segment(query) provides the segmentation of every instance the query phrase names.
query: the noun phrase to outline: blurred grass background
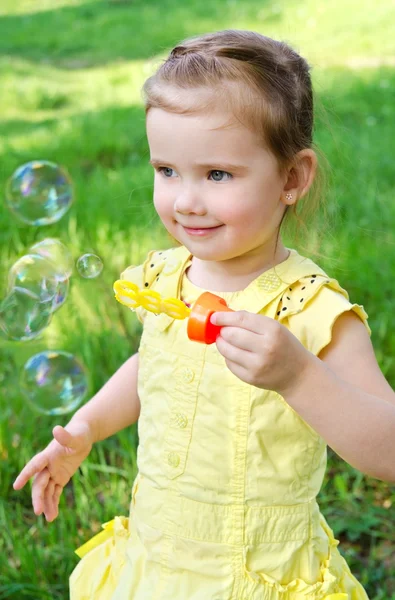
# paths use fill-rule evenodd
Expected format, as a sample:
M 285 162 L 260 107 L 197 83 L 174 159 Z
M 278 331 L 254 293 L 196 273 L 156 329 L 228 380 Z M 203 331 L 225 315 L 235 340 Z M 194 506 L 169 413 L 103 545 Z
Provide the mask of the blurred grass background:
M 64 492 L 59 518 L 51 525 L 32 513 L 29 489 L 14 493 L 11 484 L 23 464 L 49 441 L 52 427 L 69 419 L 38 416 L 25 404 L 18 387 L 19 372 L 26 359 L 39 350 L 51 348 L 74 352 L 85 364 L 90 374 L 90 393 L 94 393 L 138 346 L 139 331 L 135 317 L 113 300 L 112 283 L 126 266 L 141 261 L 149 249 L 170 246 L 151 205 L 152 181 L 139 87 L 168 49 L 185 36 L 229 27 L 251 29 L 289 42 L 311 62 L 319 107 L 315 138 L 332 165 L 328 203 L 333 226 L 318 247 L 328 258 L 319 263 L 349 291 L 352 301 L 363 304 L 369 315 L 376 355 L 385 377 L 395 387 L 394 285 L 395 259 L 395 167 L 395 10 L 392 0 L 369 3 L 365 0 L 211 0 L 209 5 L 198 0 L 87 0 L 2 0 L 0 10 L 0 293 L 4 294 L 8 269 L 32 243 L 46 237 L 60 237 L 76 257 L 92 250 L 104 259 L 104 273 L 96 280 L 84 280 L 74 274 L 70 297 L 41 339 L 27 343 L 0 341 L 0 598 L 67 599 L 67 577 L 78 560 L 72 551 L 116 514 L 127 514 L 131 486 L 135 473 L 136 425 L 97 446 Z M 366 477 L 330 453 L 328 469 L 319 504 L 341 542 L 340 549 L 372 600 L 395 600 L 395 539 L 394 518 L 395 486 Z M 74 182 L 76 200 L 70 212 L 57 224 L 39 228 L 21 224 L 7 210 L 3 202 L 5 182 L 19 165 L 33 159 L 47 159 L 66 166 Z

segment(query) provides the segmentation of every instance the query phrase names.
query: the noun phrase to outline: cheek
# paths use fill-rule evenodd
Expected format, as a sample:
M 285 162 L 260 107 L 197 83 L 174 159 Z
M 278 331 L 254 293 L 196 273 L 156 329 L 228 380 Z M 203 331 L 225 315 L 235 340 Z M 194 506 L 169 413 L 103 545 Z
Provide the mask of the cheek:
M 160 212 L 161 210 L 161 198 L 159 193 L 154 189 L 153 196 L 153 203 L 155 208 L 157 212 Z
M 219 215 L 222 220 L 230 225 L 240 227 L 240 225 L 249 225 L 251 221 L 255 222 L 256 209 L 256 205 L 246 201 L 245 196 L 236 202 L 226 202 L 221 209 L 221 214 Z
M 159 184 L 154 186 L 153 197 L 153 203 L 155 208 L 157 212 L 160 216 L 165 216 L 170 213 L 171 213 L 171 209 L 172 205 L 171 198 L 167 190 L 166 190 Z
M 244 220 L 245 216 L 245 211 L 241 210 L 236 206 L 226 206 L 221 212 L 219 216 L 222 221 L 230 225 L 235 225 L 240 224 L 240 222 Z

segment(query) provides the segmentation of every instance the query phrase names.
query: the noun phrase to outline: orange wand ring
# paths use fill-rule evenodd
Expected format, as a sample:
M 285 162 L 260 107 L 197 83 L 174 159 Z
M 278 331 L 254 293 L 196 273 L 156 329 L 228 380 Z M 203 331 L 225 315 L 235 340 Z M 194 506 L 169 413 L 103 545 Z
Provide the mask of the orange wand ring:
M 213 313 L 222 311 L 233 312 L 227 305 L 224 299 L 216 295 L 209 292 L 205 292 L 198 298 L 191 309 L 191 313 L 188 319 L 187 330 L 188 337 L 192 340 L 210 344 L 214 343 L 220 332 L 221 327 L 211 323 L 210 318 Z

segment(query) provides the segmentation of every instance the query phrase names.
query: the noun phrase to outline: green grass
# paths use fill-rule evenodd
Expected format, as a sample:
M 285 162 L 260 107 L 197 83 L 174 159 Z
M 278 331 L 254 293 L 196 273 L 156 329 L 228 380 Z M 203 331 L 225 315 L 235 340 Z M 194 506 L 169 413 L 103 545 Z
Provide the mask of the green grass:
M 104 258 L 103 276 L 90 282 L 73 275 L 70 297 L 41 339 L 27 343 L 0 342 L 0 531 L 0 598 L 66 599 L 68 575 L 77 561 L 73 551 L 105 521 L 128 510 L 131 483 L 135 474 L 136 426 L 98 445 L 67 488 L 61 502 L 61 516 L 51 525 L 33 516 L 28 489 L 16 494 L 10 484 L 25 461 L 48 442 L 52 425 L 69 420 L 36 415 L 24 402 L 18 387 L 19 370 L 30 355 L 48 347 L 74 352 L 85 363 L 90 375 L 90 393 L 94 393 L 137 347 L 139 331 L 135 318 L 113 300 L 112 283 L 127 264 L 140 262 L 149 249 L 170 245 L 151 205 L 152 184 L 139 87 L 168 48 L 185 36 L 227 27 L 250 28 L 288 41 L 311 61 L 318 103 L 327 112 L 318 118 L 316 139 L 332 165 L 329 205 L 334 224 L 319 248 L 328 257 L 320 263 L 347 288 L 353 301 L 364 305 L 370 316 L 373 343 L 381 367 L 391 385 L 395 386 L 395 339 L 393 333 L 393 283 L 395 236 L 394 174 L 395 126 L 395 13 L 390 0 L 372 4 L 364 0 L 326 1 L 211 0 L 210 7 L 198 0 L 150 2 L 139 0 L 61 0 L 3 0 L 0 9 L 0 191 L 15 168 L 26 161 L 41 158 L 57 162 L 68 168 L 74 183 L 76 200 L 70 212 L 57 224 L 35 229 L 18 222 L 0 202 L 0 293 L 4 293 L 8 268 L 35 241 L 49 236 L 62 238 L 75 257 L 90 250 Z M 341 543 L 341 550 L 373 600 L 395 600 L 395 576 L 393 512 L 395 487 L 364 476 L 330 453 L 329 467 L 320 497 L 321 506 Z

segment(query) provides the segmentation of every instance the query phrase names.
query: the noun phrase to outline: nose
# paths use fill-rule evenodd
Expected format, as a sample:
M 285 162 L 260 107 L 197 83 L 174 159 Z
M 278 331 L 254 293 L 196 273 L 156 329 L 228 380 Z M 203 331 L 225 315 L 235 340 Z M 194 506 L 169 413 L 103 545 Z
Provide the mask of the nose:
M 191 185 L 184 185 L 179 189 L 175 199 L 174 206 L 175 212 L 182 214 L 193 214 L 204 215 L 206 211 L 201 195 L 197 191 L 195 187 Z

